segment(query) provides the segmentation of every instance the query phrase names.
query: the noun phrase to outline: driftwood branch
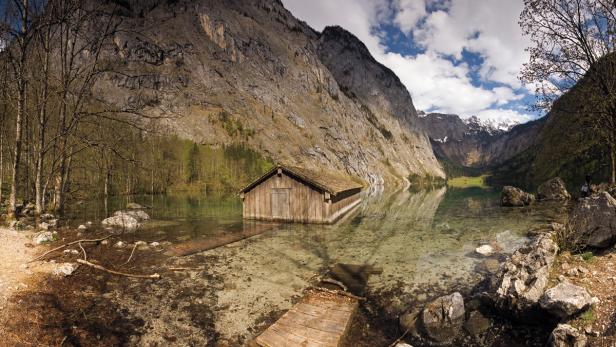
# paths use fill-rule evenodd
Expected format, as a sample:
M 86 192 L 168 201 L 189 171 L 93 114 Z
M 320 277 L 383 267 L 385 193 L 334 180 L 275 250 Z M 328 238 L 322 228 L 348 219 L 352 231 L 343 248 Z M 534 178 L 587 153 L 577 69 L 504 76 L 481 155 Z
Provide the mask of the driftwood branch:
M 82 259 L 77 259 L 76 261 L 81 264 L 112 274 L 122 276 L 135 278 L 152 279 L 159 279 L 162 277 L 157 273 L 155 273 L 151 275 L 147 275 L 131 274 L 117 271 L 105 268 L 105 267 L 95 264 L 92 263 Z
M 330 279 L 321 279 L 321 282 L 335 285 L 341 288 L 343 291 L 348 292 L 348 288 L 341 282 L 336 280 Z
M 29 261 L 28 263 L 32 262 L 37 261 L 54 252 L 75 244 L 86 243 L 93 243 L 100 242 L 107 239 L 111 237 L 113 235 L 109 235 L 105 237 L 98 239 L 82 239 L 71 242 L 55 248 L 50 250 L 35 258 Z
M 136 248 L 137 248 L 137 245 L 136 242 L 132 250 L 128 259 L 126 259 L 128 260 L 119 266 L 122 266 L 128 264 L 132 258 Z
M 81 249 L 83 253 L 83 259 L 87 261 L 87 254 L 80 241 L 78 244 Z

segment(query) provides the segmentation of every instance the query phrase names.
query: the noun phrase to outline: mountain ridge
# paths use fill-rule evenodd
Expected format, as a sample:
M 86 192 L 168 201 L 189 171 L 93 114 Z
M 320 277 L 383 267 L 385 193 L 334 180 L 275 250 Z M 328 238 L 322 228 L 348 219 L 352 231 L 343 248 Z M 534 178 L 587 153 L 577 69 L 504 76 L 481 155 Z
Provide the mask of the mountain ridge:
M 409 93 L 392 72 L 373 58 L 360 40 L 340 27 L 330 27 L 319 33 L 295 17 L 278 1 L 252 0 L 201 0 L 196 2 L 180 1 L 160 3 L 145 1 L 124 9 L 125 32 L 138 34 L 119 34 L 114 39 L 120 73 L 97 86 L 101 93 L 117 103 L 131 102 L 143 106 L 144 111 L 168 116 L 155 125 L 167 132 L 205 144 L 219 146 L 240 143 L 255 149 L 275 162 L 310 167 L 336 169 L 361 178 L 371 185 L 404 185 L 410 175 L 444 177 L 444 173 L 433 153 L 427 136 L 418 118 Z M 353 59 L 352 69 L 344 70 L 346 59 Z
M 464 119 L 457 115 L 453 114 L 430 113 L 423 114 L 420 118 L 428 134 L 435 154 L 440 160 L 444 160 L 462 168 L 477 169 L 481 171 L 488 171 L 527 149 L 534 142 L 534 138 L 543 125 L 544 120 L 540 119 L 521 124 L 517 124 L 506 130 L 488 123 L 481 122 L 477 117 L 471 117 Z

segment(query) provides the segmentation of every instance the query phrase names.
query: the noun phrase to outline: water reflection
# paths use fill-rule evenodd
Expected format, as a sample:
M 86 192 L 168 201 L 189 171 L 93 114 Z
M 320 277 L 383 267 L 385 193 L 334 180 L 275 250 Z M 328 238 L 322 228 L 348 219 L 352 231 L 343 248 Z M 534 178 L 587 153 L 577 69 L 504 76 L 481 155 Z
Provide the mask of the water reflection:
M 472 287 L 478 280 L 477 269 L 482 260 L 473 255 L 474 248 L 483 243 L 496 243 L 507 253 L 526 242 L 526 232 L 558 218 L 559 212 L 554 206 L 541 204 L 528 208 L 503 208 L 498 205 L 499 193 L 491 190 L 479 189 L 449 189 L 443 187 L 417 191 L 399 191 L 395 193 L 366 197 L 358 209 L 344 221 L 335 225 L 312 225 L 282 224 L 273 229 L 255 237 L 206 252 L 224 259 L 215 272 L 225 275 L 225 287 L 242 288 L 225 296 L 231 300 L 240 295 L 250 298 L 267 297 L 273 286 L 286 295 L 296 295 L 316 276 L 337 264 L 367 265 L 382 270 L 368 278 L 367 292 L 372 294 L 393 293 L 383 304 L 393 313 L 407 307 L 409 302 L 422 298 L 426 299 L 455 286 Z M 175 244 L 243 230 L 240 200 L 235 196 L 207 196 L 191 194 L 175 194 L 166 196 L 134 197 L 135 202 L 153 207 L 150 212 L 155 220 L 146 229 L 138 231 L 139 237 L 163 239 Z M 85 220 L 100 220 L 104 214 L 104 207 L 92 201 L 73 210 L 72 215 L 76 223 Z M 110 201 L 111 211 L 126 205 L 126 198 Z

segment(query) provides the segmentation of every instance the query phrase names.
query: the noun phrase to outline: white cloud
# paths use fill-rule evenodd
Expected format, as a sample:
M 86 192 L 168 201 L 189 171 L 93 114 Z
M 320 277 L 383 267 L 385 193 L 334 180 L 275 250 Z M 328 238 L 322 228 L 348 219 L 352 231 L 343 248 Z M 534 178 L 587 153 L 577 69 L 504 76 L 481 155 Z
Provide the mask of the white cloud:
M 394 23 L 398 25 L 401 30 L 406 33 L 410 33 L 416 26 L 421 19 L 427 15 L 426 6 L 425 0 L 397 0 L 395 3 L 395 8 L 397 12 L 394 19 Z
M 522 90 L 516 75 L 528 57 L 524 49 L 528 42 L 522 38 L 517 22 L 522 6 L 522 0 L 462 0 L 448 1 L 426 0 L 394 0 L 393 4 L 386 0 L 283 0 L 284 5 L 296 16 L 320 32 L 326 25 L 339 25 L 351 32 L 364 42 L 374 57 L 395 72 L 410 92 L 417 109 L 462 114 L 475 114 L 479 117 L 492 118 L 513 117 L 525 122 L 532 117 L 527 114 L 500 108 L 513 101 L 520 100 L 528 90 Z M 387 33 L 375 31 L 384 20 L 395 25 L 418 45 L 424 48 L 426 52 L 411 56 L 389 51 L 382 43 L 381 36 Z M 461 61 L 463 50 L 479 55 L 483 60 L 482 65 L 470 67 Z M 491 86 L 496 82 L 496 87 L 474 86 L 470 72 L 477 72 L 482 80 Z M 453 63 L 449 57 L 455 57 L 459 62 Z M 432 9 L 432 13 L 426 10 L 427 3 Z
M 465 64 L 455 65 L 450 61 L 432 53 L 420 54 L 414 57 L 405 56 L 395 53 L 387 53 L 380 58 L 382 62 L 396 72 L 401 81 L 412 92 L 414 103 L 417 109 L 428 110 L 436 110 L 440 112 L 465 114 L 478 112 L 498 101 L 498 96 L 491 91 L 473 86 L 469 77 L 469 67 Z
M 523 5 L 522 1 L 500 0 L 457 0 L 451 2 L 447 10 L 436 11 L 428 14 L 424 24 L 417 27 L 413 30 L 415 41 L 430 51 L 450 55 L 460 59 L 463 49 L 480 55 L 484 60 L 480 70 L 481 75 L 484 80 L 497 82 L 506 84 L 516 88 L 522 87 L 517 77 L 522 64 L 528 60 L 528 54 L 525 50 L 529 43 L 528 39 L 522 36 L 518 23 L 518 17 Z

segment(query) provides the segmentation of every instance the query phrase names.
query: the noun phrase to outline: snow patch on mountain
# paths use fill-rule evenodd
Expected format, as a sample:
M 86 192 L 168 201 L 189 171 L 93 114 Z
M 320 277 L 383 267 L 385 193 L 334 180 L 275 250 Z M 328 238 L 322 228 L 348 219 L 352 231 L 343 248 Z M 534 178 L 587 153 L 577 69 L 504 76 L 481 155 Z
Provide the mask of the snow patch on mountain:
M 485 131 L 491 133 L 504 132 L 508 131 L 515 126 L 522 123 L 519 119 L 507 118 L 497 118 L 499 119 L 491 118 L 480 118 L 476 116 L 472 116 L 468 118 L 462 120 L 471 127 L 478 127 Z

